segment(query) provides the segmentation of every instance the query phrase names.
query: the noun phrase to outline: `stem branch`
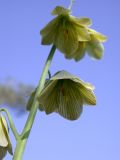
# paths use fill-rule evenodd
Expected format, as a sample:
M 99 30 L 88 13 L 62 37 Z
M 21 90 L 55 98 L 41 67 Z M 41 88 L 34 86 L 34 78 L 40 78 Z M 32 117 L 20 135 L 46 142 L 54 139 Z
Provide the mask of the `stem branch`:
M 0 108 L 0 112 L 5 112 L 9 121 L 10 127 L 14 135 L 16 140 L 20 139 L 19 138 L 19 135 L 16 129 L 11 116 L 7 109 L 3 108 Z
M 47 73 L 48 75 L 48 70 L 52 60 L 54 54 L 56 49 L 55 45 L 53 45 L 50 52 L 45 64 L 40 80 L 38 85 L 34 100 L 33 104 L 31 109 L 27 120 L 24 128 L 20 137 L 20 138 L 17 143 L 14 155 L 13 160 L 21 160 L 22 158 L 23 153 L 27 142 L 27 140 L 29 136 L 34 120 L 37 112 L 37 107 L 38 109 L 39 104 L 37 100 L 38 94 L 39 96 L 44 86 L 46 78 Z

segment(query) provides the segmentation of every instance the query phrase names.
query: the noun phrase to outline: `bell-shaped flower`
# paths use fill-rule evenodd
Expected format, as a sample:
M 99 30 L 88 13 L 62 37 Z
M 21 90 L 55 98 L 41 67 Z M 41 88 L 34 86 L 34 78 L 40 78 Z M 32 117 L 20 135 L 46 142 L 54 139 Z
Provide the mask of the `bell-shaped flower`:
M 5 156 L 7 154 L 7 150 L 11 155 L 13 154 L 12 149 L 12 147 L 8 133 L 8 126 L 6 120 L 4 116 L 0 115 L 0 160 L 2 160 Z
M 58 72 L 48 81 L 38 98 L 39 103 L 40 107 L 41 105 L 40 110 L 43 110 L 47 113 L 45 114 L 49 114 L 53 112 L 57 112 L 58 113 L 65 118 L 71 120 L 75 120 L 79 118 L 81 114 L 83 109 L 83 105 L 86 104 L 90 105 L 94 105 L 96 104 L 96 100 L 95 96 L 93 92 L 94 87 L 92 85 L 81 80 L 77 77 L 65 71 L 62 71 Z
M 90 29 L 89 27 L 92 23 L 90 19 L 88 18 L 78 18 L 71 15 L 70 14 L 70 10 L 62 7 L 61 6 L 57 6 L 52 12 L 53 15 L 56 15 L 56 17 L 45 26 L 40 32 L 40 33 L 42 36 L 42 44 L 44 45 L 48 45 L 53 44 L 64 54 L 66 58 L 70 59 L 73 58 L 77 61 L 83 58 L 86 52 L 88 52 L 89 55 L 94 58 L 99 59 L 102 57 L 104 49 L 102 44 L 100 43 L 103 42 L 106 40 L 106 36 L 103 35 L 99 33 L 94 30 Z
M 91 20 L 88 18 L 77 18 L 70 15 L 70 10 L 67 9 L 59 6 L 57 6 L 52 12 L 53 15 L 57 15 L 54 19 L 47 24 L 40 32 L 40 33 L 42 36 L 42 43 L 43 45 L 47 45 L 54 44 L 60 51 L 66 55 L 68 55 L 75 52 L 78 47 L 79 41 L 88 41 L 91 39 L 88 30 L 87 26 L 91 25 Z

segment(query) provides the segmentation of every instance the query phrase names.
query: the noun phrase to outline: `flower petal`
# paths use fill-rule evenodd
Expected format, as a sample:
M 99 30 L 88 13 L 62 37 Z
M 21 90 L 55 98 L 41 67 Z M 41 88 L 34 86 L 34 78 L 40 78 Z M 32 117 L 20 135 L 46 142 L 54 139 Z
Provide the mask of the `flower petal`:
M 7 148 L 8 152 L 12 155 L 13 155 L 12 147 L 8 133 L 8 126 L 6 120 L 2 115 L 1 117 L 1 122 L 4 132 L 5 135 L 8 143 Z
M 78 41 L 90 41 L 91 39 L 90 35 L 87 28 L 80 26 L 75 26 L 76 32 L 76 33 L 78 36 Z
M 69 14 L 70 12 L 70 10 L 60 6 L 56 6 L 54 10 L 52 11 L 52 15 L 56 15 L 65 14 Z
M 104 49 L 103 45 L 97 40 L 96 40 L 92 38 L 92 40 L 88 42 L 87 41 L 87 45 L 86 49 L 89 55 L 93 58 L 97 59 L 101 59 L 103 55 Z
M 82 59 L 85 55 L 86 47 L 86 43 L 84 42 L 79 42 L 79 44 L 78 49 L 74 52 L 76 53 L 71 54 L 69 57 L 65 57 L 70 59 L 73 58 L 74 58 L 76 62 L 77 61 L 78 61 Z
M 4 120 L 4 124 L 3 124 L 3 119 L 5 118 L 3 116 L 0 116 L 0 145 L 1 147 L 7 147 L 8 144 L 8 141 L 6 136 L 5 131 L 4 131 L 6 126 L 7 127 L 7 124 L 6 121 Z M 4 126 L 5 125 L 5 126 Z
M 93 36 L 94 36 L 94 38 L 100 42 L 105 42 L 107 39 L 108 38 L 104 35 L 92 29 L 89 29 L 89 33 Z
M 49 83 L 47 83 L 47 86 L 46 84 L 40 95 L 38 98 L 39 103 L 42 107 L 42 111 L 44 109 L 47 115 L 48 114 L 53 112 L 57 109 L 55 108 L 59 105 L 55 105 L 57 104 L 56 93 L 57 95 L 56 86 L 55 88 L 57 81 L 52 81 Z
M 73 16 L 69 16 L 71 17 L 71 21 L 80 26 L 82 26 L 87 27 L 92 25 L 92 23 L 91 19 L 84 17 L 78 18 Z
M 48 45 L 54 42 L 55 37 L 57 33 L 58 21 L 59 18 L 57 17 L 55 18 L 46 25 L 40 32 L 40 33 L 42 36 L 42 44 L 44 45 Z
M 80 96 L 79 91 L 75 89 L 74 85 L 76 84 L 70 80 L 62 80 L 64 81 L 61 89 L 63 90 L 59 91 L 59 106 L 57 112 L 62 116 L 67 119 L 71 120 L 75 120 L 79 118 L 82 112 L 83 108 L 83 102 Z
M 69 23 L 62 22 L 64 23 L 60 25 L 58 29 L 58 33 L 56 39 L 54 43 L 58 49 L 62 52 L 66 54 L 70 54 L 72 53 L 77 49 L 78 45 L 78 41 L 75 28 L 74 28 L 72 24 L 68 22 Z
M 82 95 L 84 100 L 84 104 L 92 105 L 96 105 L 96 98 L 92 90 L 88 89 L 84 87 L 81 87 L 80 89 L 81 95 Z

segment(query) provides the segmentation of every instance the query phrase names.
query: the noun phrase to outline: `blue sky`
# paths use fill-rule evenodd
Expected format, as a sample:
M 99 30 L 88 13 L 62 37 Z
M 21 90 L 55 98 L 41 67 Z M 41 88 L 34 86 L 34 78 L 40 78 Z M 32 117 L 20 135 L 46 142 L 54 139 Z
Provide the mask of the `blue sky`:
M 62 54 L 58 51 L 56 53 L 51 66 L 51 72 L 53 75 L 56 71 L 64 69 L 95 85 L 95 92 L 97 99 L 97 104 L 95 107 L 85 106 L 83 114 L 79 120 L 72 122 L 64 119 L 55 113 L 48 116 L 43 113 L 38 112 L 27 146 L 23 159 L 24 160 L 28 159 L 30 160 L 34 159 L 51 160 L 81 160 L 120 160 L 120 124 L 119 126 L 120 118 L 120 96 L 119 92 L 120 86 L 119 84 L 120 80 L 119 68 L 120 64 L 120 46 L 119 42 L 120 30 L 119 32 L 120 24 L 120 17 L 119 19 L 120 11 L 120 2 L 117 0 L 112 1 L 108 0 L 103 0 L 99 1 L 93 0 L 76 0 L 76 1 L 73 7 L 73 14 L 76 16 L 85 16 L 91 18 L 93 21 L 93 28 L 103 33 L 108 36 L 108 41 L 104 44 L 105 48 L 105 53 L 103 59 L 100 61 L 93 61 L 87 56 L 81 61 L 77 63 L 72 60 L 66 60 Z M 42 1 L 38 0 L 31 1 L 25 0 L 3 0 L 5 1 L 0 0 L 0 76 L 0 80 L 2 80 L 8 76 L 12 76 L 19 81 L 28 84 L 32 84 L 36 86 L 38 82 L 44 64 L 50 49 L 50 46 L 44 46 L 40 45 L 40 37 L 39 32 L 45 24 L 53 18 L 50 14 L 51 10 L 57 5 L 62 5 L 68 8 L 69 0 L 51 0 L 53 1 L 46 0 Z M 19 131 L 23 128 L 27 116 L 18 117 L 11 111 L 12 116 Z M 13 148 L 15 147 L 15 143 L 12 134 L 10 134 L 13 141 Z M 11 156 L 8 155 L 4 160 L 10 160 Z

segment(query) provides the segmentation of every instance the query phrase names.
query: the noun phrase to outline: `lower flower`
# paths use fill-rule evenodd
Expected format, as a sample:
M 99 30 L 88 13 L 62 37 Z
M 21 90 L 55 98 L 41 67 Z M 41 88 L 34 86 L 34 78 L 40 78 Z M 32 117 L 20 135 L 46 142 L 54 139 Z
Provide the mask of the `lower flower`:
M 94 105 L 96 104 L 96 100 L 95 96 L 93 92 L 94 87 L 92 85 L 81 80 L 77 77 L 65 71 L 59 71 L 61 72 L 57 72 L 47 83 L 38 98 L 39 103 L 41 107 L 40 106 L 40 110 L 43 110 L 47 113 L 45 114 L 49 114 L 53 112 L 57 112 L 58 113 L 65 118 L 71 120 L 75 120 L 79 118 L 81 114 L 83 109 L 83 105 L 86 104 L 90 105 Z

